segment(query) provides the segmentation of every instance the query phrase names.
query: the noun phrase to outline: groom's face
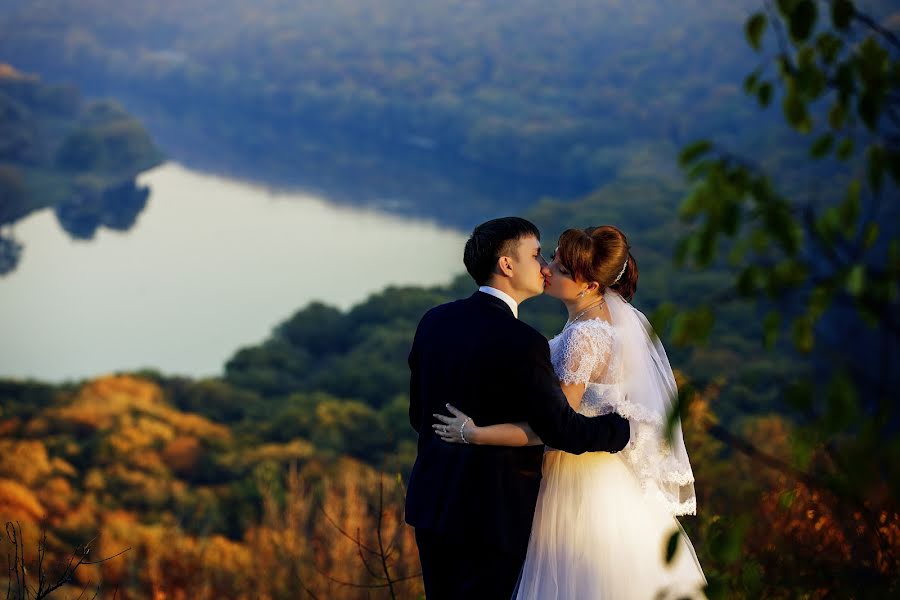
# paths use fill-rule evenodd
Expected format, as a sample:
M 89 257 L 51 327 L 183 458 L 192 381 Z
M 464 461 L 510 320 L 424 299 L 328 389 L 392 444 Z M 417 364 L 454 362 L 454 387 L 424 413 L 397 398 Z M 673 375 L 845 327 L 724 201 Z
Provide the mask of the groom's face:
M 510 283 L 515 290 L 519 292 L 522 299 L 528 298 L 539 295 L 543 292 L 545 276 L 547 275 L 547 264 L 542 255 L 540 242 L 535 236 L 529 236 L 519 240 L 514 257 L 514 268 Z

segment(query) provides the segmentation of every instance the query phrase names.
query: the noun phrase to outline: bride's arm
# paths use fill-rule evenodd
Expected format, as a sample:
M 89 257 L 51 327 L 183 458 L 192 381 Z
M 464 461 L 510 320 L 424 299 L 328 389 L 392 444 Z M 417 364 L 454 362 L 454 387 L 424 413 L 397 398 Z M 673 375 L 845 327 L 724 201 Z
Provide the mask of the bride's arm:
M 538 445 L 544 444 L 539 436 L 535 433 L 527 422 L 506 423 L 480 427 L 475 424 L 469 417 L 448 403 L 447 409 L 455 416 L 451 418 L 437 413 L 433 416 L 444 424 L 433 424 L 435 433 L 444 441 L 458 443 L 463 443 L 462 434 L 469 443 L 479 445 L 489 445 L 514 447 Z M 585 384 L 560 384 L 572 409 L 578 411 L 585 388 Z
M 454 443 L 464 443 L 463 434 L 467 442 L 471 444 L 516 447 L 538 445 L 543 443 L 527 422 L 505 423 L 481 427 L 476 425 L 468 416 L 448 403 L 446 408 L 455 416 L 451 417 L 440 414 L 432 415 L 442 423 L 432 424 L 435 433 L 444 441 Z
M 561 381 L 560 384 L 561 388 L 565 395 L 572 410 L 577 412 L 580 406 L 584 392 L 586 388 L 586 384 L 580 383 L 566 384 Z
M 510 446 L 515 447 L 541 445 L 542 441 L 526 422 L 506 423 L 482 427 L 475 425 L 470 421 L 465 428 L 466 440 L 473 444 L 480 445 Z

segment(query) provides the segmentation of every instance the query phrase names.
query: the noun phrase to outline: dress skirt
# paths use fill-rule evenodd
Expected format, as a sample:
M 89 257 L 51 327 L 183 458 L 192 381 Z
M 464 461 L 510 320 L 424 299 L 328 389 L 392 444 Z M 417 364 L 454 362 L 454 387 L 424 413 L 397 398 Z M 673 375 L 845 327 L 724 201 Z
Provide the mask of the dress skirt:
M 635 476 L 618 455 L 601 452 L 574 455 L 548 448 L 544 456 L 542 481 L 525 562 L 513 598 L 533 600 L 649 600 L 659 598 L 702 598 L 706 581 L 692 545 L 677 520 L 663 503 L 643 493 Z M 682 531 L 673 560 L 667 566 L 665 559 L 666 544 L 674 531 Z

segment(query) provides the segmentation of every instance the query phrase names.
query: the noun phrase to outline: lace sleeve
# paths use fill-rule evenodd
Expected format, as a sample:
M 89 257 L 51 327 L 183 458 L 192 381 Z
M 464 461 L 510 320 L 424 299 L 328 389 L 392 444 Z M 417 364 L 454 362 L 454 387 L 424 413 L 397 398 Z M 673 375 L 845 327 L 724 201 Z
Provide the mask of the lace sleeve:
M 585 384 L 592 381 L 598 368 L 605 361 L 610 349 L 611 341 L 605 328 L 591 327 L 588 322 L 572 324 L 563 331 L 555 342 L 552 354 L 552 363 L 557 376 L 563 384 Z

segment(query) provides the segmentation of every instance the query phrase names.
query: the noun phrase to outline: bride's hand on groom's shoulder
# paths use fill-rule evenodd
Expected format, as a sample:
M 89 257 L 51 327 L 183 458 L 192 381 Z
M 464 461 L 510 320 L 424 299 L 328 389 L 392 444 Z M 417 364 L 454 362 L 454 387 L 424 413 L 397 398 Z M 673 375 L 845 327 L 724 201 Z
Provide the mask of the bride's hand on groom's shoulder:
M 441 423 L 436 423 L 432 425 L 435 432 L 443 441 L 454 443 L 471 443 L 471 430 L 477 427 L 470 417 L 450 404 L 446 404 L 447 410 L 455 416 L 449 417 L 445 415 L 437 413 L 432 415 Z

